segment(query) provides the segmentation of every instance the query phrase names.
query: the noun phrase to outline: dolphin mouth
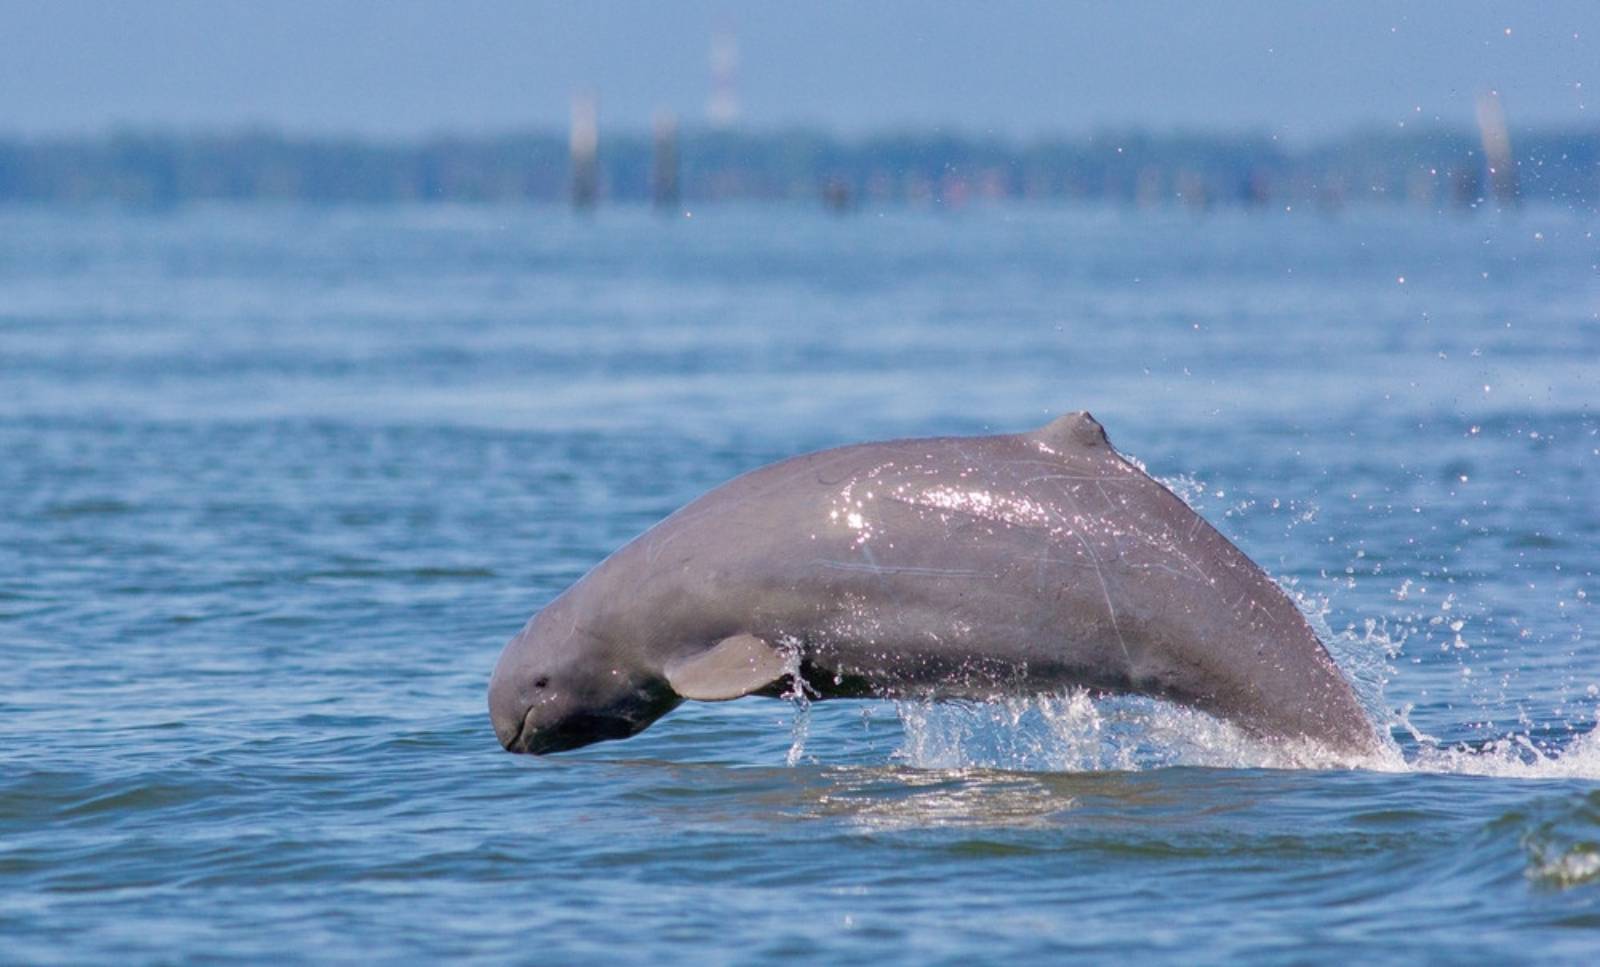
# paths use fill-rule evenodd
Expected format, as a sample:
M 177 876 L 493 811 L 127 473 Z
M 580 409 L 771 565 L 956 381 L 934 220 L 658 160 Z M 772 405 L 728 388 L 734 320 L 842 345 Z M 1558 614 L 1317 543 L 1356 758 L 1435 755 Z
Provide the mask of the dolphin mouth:
M 503 733 L 499 727 L 499 721 L 494 723 L 496 735 L 505 751 L 514 753 L 522 751 L 523 736 L 527 729 L 527 711 L 522 718 L 517 720 L 515 732 Z
M 554 728 L 533 729 L 529 723 L 535 709 L 530 708 L 525 714 L 516 734 L 502 739 L 503 746 L 508 752 L 536 755 L 567 751 L 585 746 L 596 742 L 629 737 L 640 731 L 648 722 L 639 722 L 616 716 L 588 714 L 573 716 Z

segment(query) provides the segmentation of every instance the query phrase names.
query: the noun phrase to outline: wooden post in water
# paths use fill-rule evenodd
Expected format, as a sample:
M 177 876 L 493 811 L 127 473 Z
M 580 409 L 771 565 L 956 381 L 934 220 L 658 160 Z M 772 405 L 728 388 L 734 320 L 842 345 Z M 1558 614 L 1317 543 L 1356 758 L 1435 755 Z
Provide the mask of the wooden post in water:
M 737 94 L 738 48 L 736 37 L 730 25 L 723 25 L 714 32 L 711 39 L 710 62 L 712 77 L 712 89 L 707 108 L 707 119 L 712 127 L 718 129 L 730 129 L 739 121 L 739 106 Z
M 1518 204 L 1519 187 L 1504 110 L 1497 91 L 1490 91 L 1478 97 L 1477 106 L 1477 118 L 1487 171 L 1490 192 L 1497 203 L 1504 207 L 1514 207 Z
M 653 150 L 651 176 L 651 187 L 653 204 L 660 212 L 674 212 L 679 206 L 679 166 L 677 136 L 677 120 L 672 112 L 664 109 L 656 112 L 653 121 Z
M 590 210 L 597 204 L 599 188 L 598 157 L 598 98 L 591 92 L 581 92 L 573 97 L 569 144 L 571 171 L 571 196 L 573 207 L 579 210 Z

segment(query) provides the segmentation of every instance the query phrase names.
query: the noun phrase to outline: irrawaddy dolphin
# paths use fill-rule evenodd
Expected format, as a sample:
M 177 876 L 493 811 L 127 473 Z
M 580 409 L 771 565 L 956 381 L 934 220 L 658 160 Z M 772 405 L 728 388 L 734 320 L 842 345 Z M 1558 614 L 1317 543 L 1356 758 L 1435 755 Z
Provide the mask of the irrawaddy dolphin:
M 1311 741 L 1339 755 L 1362 756 L 1379 750 L 1378 736 L 1352 689 L 1299 610 L 1264 572 L 1175 495 L 1117 452 L 1089 413 L 1071 413 L 1032 433 L 916 439 L 856 445 L 800 456 L 746 473 L 691 502 L 606 559 L 534 616 L 505 647 L 489 684 L 489 711 L 498 739 L 511 752 L 549 753 L 636 734 L 683 701 L 804 693 L 814 698 L 883 696 L 982 700 L 1074 688 L 1152 696 L 1195 707 L 1261 736 Z

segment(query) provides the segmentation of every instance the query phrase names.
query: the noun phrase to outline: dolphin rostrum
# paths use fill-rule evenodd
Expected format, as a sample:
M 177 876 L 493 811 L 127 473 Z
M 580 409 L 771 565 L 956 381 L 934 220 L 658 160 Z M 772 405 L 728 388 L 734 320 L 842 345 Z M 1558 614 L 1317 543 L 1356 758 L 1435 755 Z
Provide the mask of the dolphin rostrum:
M 606 559 L 532 618 L 504 649 L 489 685 L 489 708 L 495 732 L 507 750 L 542 754 L 636 734 L 685 699 L 708 701 L 804 691 L 815 698 L 879 696 L 984 699 L 1075 687 L 1152 696 L 1195 707 L 1265 737 L 1308 740 L 1339 755 L 1364 756 L 1380 750 L 1378 736 L 1351 687 L 1296 606 L 1261 569 L 1175 495 L 1117 452 L 1089 413 L 1070 413 L 1031 433 L 872 442 L 800 456 L 746 473 L 685 506 Z

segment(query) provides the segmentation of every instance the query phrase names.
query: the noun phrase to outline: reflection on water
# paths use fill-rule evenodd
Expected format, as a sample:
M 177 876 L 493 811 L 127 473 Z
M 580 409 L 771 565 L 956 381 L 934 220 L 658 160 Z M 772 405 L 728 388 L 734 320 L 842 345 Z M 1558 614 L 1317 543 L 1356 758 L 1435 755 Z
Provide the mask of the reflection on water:
M 830 776 L 832 788 L 816 802 L 812 815 L 845 820 L 866 830 L 881 831 L 945 827 L 992 828 L 1043 828 L 1060 824 L 1076 802 L 1073 797 L 1054 789 L 1034 777 L 1004 773 L 982 774 L 966 770 L 955 772 L 913 772 L 902 770 L 886 774 L 851 774 Z

